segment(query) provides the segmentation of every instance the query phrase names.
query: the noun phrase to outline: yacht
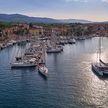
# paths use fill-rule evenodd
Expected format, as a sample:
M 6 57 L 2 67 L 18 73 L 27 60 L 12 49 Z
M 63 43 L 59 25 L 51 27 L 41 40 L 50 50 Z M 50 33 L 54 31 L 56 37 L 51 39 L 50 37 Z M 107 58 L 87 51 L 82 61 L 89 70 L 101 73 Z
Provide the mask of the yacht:
M 36 66 L 36 60 L 37 59 L 33 58 L 30 60 L 22 60 L 22 58 L 19 58 L 18 60 L 18 57 L 14 63 L 11 63 L 11 68 L 21 68 L 34 67 Z
M 101 76 L 108 75 L 108 63 L 103 62 L 101 58 L 101 37 L 99 37 L 99 52 L 98 56 L 99 54 L 98 62 L 92 63 L 92 70 L 97 73 L 97 74 Z
M 105 63 L 101 60 L 100 59 L 99 63 L 92 63 L 92 67 L 93 71 L 94 71 L 101 76 L 108 75 L 108 63 Z

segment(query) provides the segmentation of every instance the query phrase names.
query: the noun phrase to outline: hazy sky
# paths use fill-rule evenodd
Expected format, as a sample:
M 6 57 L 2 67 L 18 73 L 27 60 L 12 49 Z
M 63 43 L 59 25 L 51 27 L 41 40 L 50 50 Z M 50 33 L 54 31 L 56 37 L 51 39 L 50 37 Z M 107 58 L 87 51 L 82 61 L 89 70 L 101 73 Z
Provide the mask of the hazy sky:
M 96 21 L 108 21 L 108 0 L 0 0 L 0 13 L 5 13 L 12 14 L 17 13 L 31 16 L 42 17 L 48 17 L 60 19 L 65 19 L 71 18 L 80 19 L 84 19 Z

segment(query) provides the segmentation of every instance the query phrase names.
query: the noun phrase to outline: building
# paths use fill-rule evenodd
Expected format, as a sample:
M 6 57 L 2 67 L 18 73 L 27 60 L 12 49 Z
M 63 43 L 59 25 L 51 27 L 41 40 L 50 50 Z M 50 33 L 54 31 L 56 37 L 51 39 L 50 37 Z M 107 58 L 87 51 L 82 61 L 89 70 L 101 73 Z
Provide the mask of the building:
M 37 26 L 29 28 L 29 34 L 33 36 L 43 36 L 43 27 L 40 26 Z

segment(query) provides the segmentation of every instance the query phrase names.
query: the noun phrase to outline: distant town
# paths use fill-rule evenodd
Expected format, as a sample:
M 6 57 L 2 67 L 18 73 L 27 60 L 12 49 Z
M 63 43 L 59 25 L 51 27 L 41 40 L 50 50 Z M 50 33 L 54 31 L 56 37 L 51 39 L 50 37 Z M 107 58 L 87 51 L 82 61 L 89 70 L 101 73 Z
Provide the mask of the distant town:
M 108 24 L 104 22 L 105 23 L 88 23 L 84 24 L 80 23 L 49 23 L 51 24 L 45 23 L 27 23 L 23 22 L 25 23 L 19 22 L 0 22 L 0 48 L 4 46 L 12 40 L 16 41 L 23 40 L 28 40 L 34 37 L 43 38 L 50 38 L 52 34 L 52 29 L 55 32 L 58 37 L 63 36 L 69 37 L 77 39 L 81 39 L 93 37 L 99 36 L 100 32 L 102 37 L 103 36 L 107 37 L 108 35 Z
M 5 41 L 8 41 L 12 39 L 16 39 L 14 40 L 21 38 L 25 38 L 25 36 L 27 40 L 27 38 L 36 37 L 42 37 L 40 38 L 46 37 L 50 37 L 52 33 L 52 28 L 55 31 L 57 36 L 70 36 L 76 38 L 84 37 L 88 38 L 90 36 L 97 36 L 99 32 L 103 36 L 108 36 L 108 24 L 103 23 L 101 24 L 94 23 L 88 24 L 82 24 L 78 23 L 70 24 L 42 24 L 28 23 L 30 24 L 26 23 L 12 23 L 4 22 L 0 22 L 0 41 L 1 43 Z

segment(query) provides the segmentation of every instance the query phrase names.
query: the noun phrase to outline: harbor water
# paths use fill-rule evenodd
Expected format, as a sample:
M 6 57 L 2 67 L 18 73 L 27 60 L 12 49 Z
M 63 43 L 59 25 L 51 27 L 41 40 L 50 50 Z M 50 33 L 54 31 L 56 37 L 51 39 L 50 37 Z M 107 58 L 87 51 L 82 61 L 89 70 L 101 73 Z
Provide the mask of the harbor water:
M 96 61 L 98 56 L 97 54 L 98 48 L 98 37 L 94 38 L 77 41 L 76 44 L 62 46 L 64 47 L 64 51 L 58 54 L 47 54 L 46 57 L 46 63 L 49 70 L 48 76 L 47 79 L 40 75 L 36 68 L 20 69 L 11 69 L 10 64 L 12 60 L 13 62 L 15 55 L 20 55 L 24 52 L 26 47 L 28 47 L 28 44 L 24 45 L 16 45 L 6 48 L 1 51 L 0 52 L 0 108 L 107 108 L 108 106 L 108 77 L 102 78 L 101 78 L 93 72 L 92 73 L 91 67 L 91 63 Z M 102 41 L 102 59 L 106 62 L 108 62 L 108 38 L 103 38 Z

